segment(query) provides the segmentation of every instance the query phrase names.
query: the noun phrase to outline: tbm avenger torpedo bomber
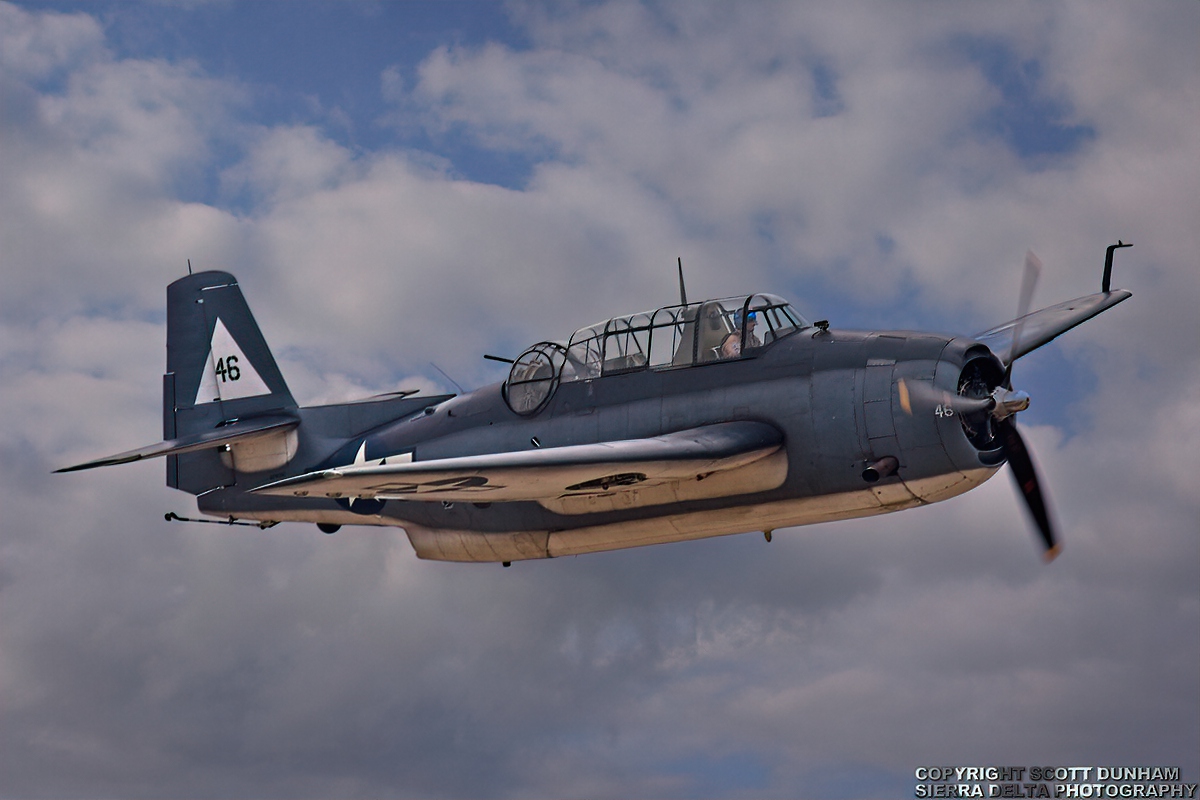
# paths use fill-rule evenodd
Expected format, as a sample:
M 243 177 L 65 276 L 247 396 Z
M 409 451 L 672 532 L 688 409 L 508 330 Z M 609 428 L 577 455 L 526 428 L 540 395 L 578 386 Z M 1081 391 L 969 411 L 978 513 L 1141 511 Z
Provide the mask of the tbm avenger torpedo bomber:
M 233 276 L 216 270 L 187 275 L 167 288 L 167 371 L 163 380 L 163 442 L 68 468 L 62 472 L 166 456 L 166 484 L 196 496 L 200 511 L 228 522 L 268 527 L 280 521 L 311 521 L 328 534 L 347 524 L 401 526 L 421 559 L 506 563 L 730 534 L 780 528 L 885 513 L 951 498 L 981 484 L 1007 461 L 1050 559 L 1059 549 L 1037 474 L 1013 417 L 1030 402 L 1011 382 L 1014 361 L 1132 295 L 1110 289 L 1112 255 L 1121 242 L 1108 248 L 1100 292 L 1027 314 L 1040 264 L 1028 255 L 1016 319 L 969 338 L 907 331 L 843 331 L 809 320 L 780 297 L 764 293 L 688 304 L 680 266 L 681 304 L 604 321 L 576 331 L 566 342 L 536 343 L 514 360 L 507 380 L 460 395 L 415 396 L 408 391 L 334 406 L 297 407 Z

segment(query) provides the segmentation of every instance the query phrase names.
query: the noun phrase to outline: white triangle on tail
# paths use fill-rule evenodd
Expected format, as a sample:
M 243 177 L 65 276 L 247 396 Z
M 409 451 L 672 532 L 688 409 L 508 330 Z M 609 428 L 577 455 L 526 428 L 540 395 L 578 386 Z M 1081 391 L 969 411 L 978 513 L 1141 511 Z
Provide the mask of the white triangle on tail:
M 271 392 L 219 317 L 215 325 L 203 373 L 194 404 L 199 405 L 220 400 L 225 401 L 267 394 Z

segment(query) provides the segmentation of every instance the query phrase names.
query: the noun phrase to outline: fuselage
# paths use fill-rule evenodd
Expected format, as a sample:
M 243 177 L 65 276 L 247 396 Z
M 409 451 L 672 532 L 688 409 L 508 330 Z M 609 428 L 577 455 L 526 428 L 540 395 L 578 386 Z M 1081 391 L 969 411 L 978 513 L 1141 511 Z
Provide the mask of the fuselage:
M 792 526 L 885 513 L 956 496 L 990 478 L 1004 458 L 954 413 L 906 407 L 899 380 L 929 384 L 954 395 L 972 373 L 994 385 L 1002 368 L 992 352 L 975 340 L 912 332 L 857 332 L 805 327 L 744 357 L 602 375 L 562 383 L 538 412 L 523 416 L 512 411 L 500 383 L 427 405 L 408 399 L 402 414 L 347 440 L 332 420 L 343 407 L 301 408 L 297 453 L 282 472 L 236 473 L 235 484 L 200 495 L 198 503 L 206 514 L 265 520 L 299 520 L 334 525 L 386 525 L 404 527 L 419 557 L 461 561 L 505 561 L 556 556 Z M 482 491 L 477 501 L 448 502 L 401 499 L 280 498 L 246 494 L 247 490 L 284 475 L 408 453 L 416 461 L 643 438 L 733 420 L 763 421 L 782 432 L 784 448 L 757 466 L 756 490 L 741 493 L 735 482 L 721 497 L 689 497 L 687 486 L 638 492 L 597 492 L 552 500 L 492 503 Z

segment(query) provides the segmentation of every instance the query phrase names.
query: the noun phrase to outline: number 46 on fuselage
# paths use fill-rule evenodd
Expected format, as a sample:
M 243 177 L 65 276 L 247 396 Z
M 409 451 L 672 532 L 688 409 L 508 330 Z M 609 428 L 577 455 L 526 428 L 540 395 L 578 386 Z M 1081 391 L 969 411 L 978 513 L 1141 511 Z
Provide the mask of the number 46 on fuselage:
M 1108 288 L 1113 253 L 1108 250 L 1101 292 L 1027 314 L 1040 263 L 1028 255 L 1017 319 L 969 338 L 908 331 L 843 331 L 810 321 L 779 296 L 760 294 L 672 306 L 612 319 L 578 330 L 566 342 L 537 343 L 513 361 L 508 380 L 458 396 L 400 393 L 344 404 L 300 408 L 294 400 L 232 274 L 211 270 L 172 282 L 167 291 L 167 372 L 163 379 L 164 442 L 66 468 L 60 472 L 166 456 L 168 485 L 197 496 L 199 511 L 226 521 L 310 521 L 329 533 L 346 524 L 403 527 L 419 557 L 438 560 L 510 562 L 757 531 L 874 515 L 947 499 L 980 485 L 1008 461 L 1049 558 L 1058 552 L 1057 538 L 1031 458 L 1013 420 L 1030 399 L 1011 385 L 1012 362 L 1131 295 Z

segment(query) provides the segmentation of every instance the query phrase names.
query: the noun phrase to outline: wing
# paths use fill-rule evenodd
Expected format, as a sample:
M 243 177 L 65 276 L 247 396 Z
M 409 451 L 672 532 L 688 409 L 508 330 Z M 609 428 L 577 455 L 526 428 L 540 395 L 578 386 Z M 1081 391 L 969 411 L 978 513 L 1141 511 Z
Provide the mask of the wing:
M 393 499 L 454 502 L 552 501 L 566 497 L 641 491 L 656 486 L 685 481 L 703 483 L 711 475 L 741 470 L 781 450 L 784 436 L 775 427 L 761 422 L 741 421 L 716 424 L 648 438 L 411 462 L 410 453 L 405 463 L 354 465 L 310 473 L 258 487 L 253 492 L 271 495 Z M 773 488 L 783 481 L 778 469 L 764 470 L 764 481 L 739 481 L 740 492 Z M 711 482 L 716 497 L 728 493 L 719 479 Z
M 1016 351 L 1011 354 L 1014 361 L 1049 342 L 1061 334 L 1132 296 L 1130 292 L 1122 290 L 1095 294 L 1069 301 L 1034 312 L 1020 319 L 1011 321 L 976 335 L 974 338 L 987 344 L 990 349 L 1002 359 L 1007 358 L 1012 344 L 1012 336 L 1017 323 L 1021 322 L 1020 342 Z
M 299 419 L 292 415 L 277 414 L 235 421 L 220 427 L 176 439 L 166 441 L 80 464 L 55 470 L 56 474 L 130 462 L 149 458 L 168 455 L 175 455 L 242 442 L 294 428 L 299 425 Z

